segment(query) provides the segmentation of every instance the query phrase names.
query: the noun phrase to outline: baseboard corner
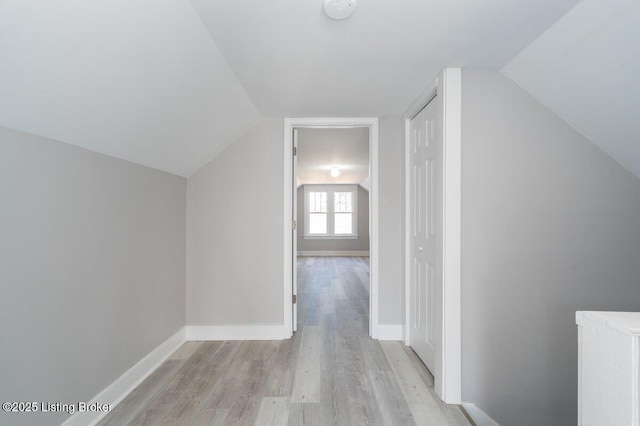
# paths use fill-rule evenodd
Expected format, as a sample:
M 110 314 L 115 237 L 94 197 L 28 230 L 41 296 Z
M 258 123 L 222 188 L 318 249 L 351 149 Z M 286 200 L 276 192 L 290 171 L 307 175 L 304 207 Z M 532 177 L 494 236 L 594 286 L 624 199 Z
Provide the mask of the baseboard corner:
M 377 339 L 380 340 L 399 340 L 397 341 L 403 340 L 403 325 L 397 324 L 399 325 L 393 324 L 379 324 L 378 326 Z
M 462 406 L 467 413 L 470 418 L 472 419 L 476 426 L 501 426 L 474 403 L 467 403 L 463 402 Z
M 110 406 L 110 411 L 105 412 L 99 411 L 78 411 L 67 419 L 62 425 L 65 426 L 76 426 L 95 425 L 104 417 L 135 388 L 175 352 L 186 340 L 186 331 L 184 326 L 158 346 L 88 402 L 88 404 L 105 404 Z

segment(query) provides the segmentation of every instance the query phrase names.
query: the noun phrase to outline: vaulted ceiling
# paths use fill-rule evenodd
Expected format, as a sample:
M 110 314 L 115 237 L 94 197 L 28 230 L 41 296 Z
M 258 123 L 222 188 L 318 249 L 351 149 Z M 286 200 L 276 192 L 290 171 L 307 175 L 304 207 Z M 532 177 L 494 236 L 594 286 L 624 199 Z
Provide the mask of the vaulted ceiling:
M 0 0 L 0 126 L 39 135 L 188 177 L 262 117 L 303 116 L 400 116 L 445 65 L 502 70 L 579 129 L 581 121 L 567 112 L 561 98 L 549 97 L 554 89 L 566 98 L 584 86 L 567 85 L 566 90 L 557 90 L 553 80 L 540 79 L 539 51 L 550 50 L 557 60 L 548 62 L 564 71 L 554 74 L 571 83 L 570 72 L 558 65 L 567 61 L 551 40 L 532 48 L 536 55 L 515 57 L 576 5 L 579 0 L 407 0 L 399 3 L 385 0 L 360 0 L 355 14 L 347 21 L 331 21 L 322 12 L 322 0 L 255 0 L 233 1 L 205 0 L 57 0 Z M 626 14 L 637 16 L 636 0 L 585 0 L 581 3 L 598 3 L 606 11 L 618 10 L 603 21 L 621 24 L 618 53 L 638 51 L 638 22 L 625 19 Z M 614 72 L 637 84 L 637 60 L 627 58 L 615 63 Z M 596 42 L 577 49 L 582 56 L 568 62 L 571 67 L 590 65 L 587 50 L 601 46 Z M 611 121 L 617 126 L 626 125 L 636 116 L 621 108 L 622 121 Z M 607 59 L 603 52 L 595 72 L 607 74 Z M 576 40 L 596 40 L 608 31 L 579 35 Z M 576 113 L 586 122 L 595 110 L 584 108 Z M 633 122 L 631 131 L 619 138 L 638 138 Z M 602 138 L 585 126 L 584 134 L 595 139 Z M 570 29 L 589 18 L 588 13 L 577 22 L 569 21 Z M 609 120 L 611 113 L 600 113 L 597 118 Z M 579 99 L 597 104 L 597 97 Z M 638 90 L 623 94 L 629 100 Z M 631 100 L 624 107 L 639 105 Z
M 633 173 L 640 178 L 640 2 L 636 0 L 583 0 L 504 67 L 503 72 Z
M 399 2 L 384 0 L 360 0 L 354 15 L 346 21 L 334 21 L 323 15 L 322 0 L 230 1 L 191 0 L 202 20 L 259 111 L 265 116 L 400 116 L 444 66 L 454 66 L 499 69 L 575 4 L 577 0 L 434 0 L 407 0 Z
M 0 0 L 0 125 L 57 140 L 187 177 L 205 164 L 239 135 L 260 119 L 260 115 L 191 5 L 187 0 L 18 0 Z

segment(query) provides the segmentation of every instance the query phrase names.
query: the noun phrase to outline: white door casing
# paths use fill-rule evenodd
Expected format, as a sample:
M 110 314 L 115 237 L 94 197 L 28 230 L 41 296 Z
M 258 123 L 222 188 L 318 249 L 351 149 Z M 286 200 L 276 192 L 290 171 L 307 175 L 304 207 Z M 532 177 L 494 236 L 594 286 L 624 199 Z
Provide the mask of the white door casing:
M 461 125 L 462 103 L 461 68 L 445 68 L 410 107 L 405 115 L 405 312 L 405 344 L 410 345 L 412 340 L 411 319 L 412 314 L 411 305 L 412 248 L 411 221 L 411 121 L 433 98 L 436 103 L 436 115 L 437 125 L 436 138 L 441 149 L 441 184 L 435 189 L 441 193 L 441 205 L 436 211 L 436 216 L 441 218 L 441 237 L 437 241 L 439 255 L 437 260 L 441 267 L 442 276 L 435 279 L 434 299 L 435 303 L 433 327 L 434 358 L 433 362 L 434 386 L 437 395 L 445 402 L 451 404 L 461 404 L 461 370 L 461 245 Z
M 441 239 L 442 217 L 437 213 L 442 203 L 442 192 L 437 189 L 441 187 L 442 176 L 441 155 L 442 149 L 436 136 L 437 126 L 437 97 L 429 102 L 410 122 L 409 128 L 411 141 L 410 148 L 410 220 L 409 224 L 411 240 L 409 253 L 411 265 L 410 274 L 410 340 L 409 344 L 423 361 L 431 372 L 435 372 L 435 314 L 436 306 L 435 293 L 436 285 L 441 283 L 442 275 L 441 255 L 439 239 Z
M 292 306 L 293 274 L 289 271 L 295 271 L 293 263 L 294 258 L 291 228 L 292 224 L 291 214 L 293 207 L 293 187 L 295 179 L 292 156 L 293 149 L 293 129 L 302 127 L 317 128 L 339 128 L 368 127 L 370 144 L 370 192 L 369 203 L 370 219 L 369 223 L 370 245 L 370 287 L 369 310 L 369 335 L 373 338 L 378 339 L 378 270 L 379 254 L 378 213 L 379 209 L 378 190 L 378 118 L 284 118 L 284 233 L 284 286 L 283 298 L 285 335 L 291 336 L 293 332 L 293 311 Z
M 297 224 L 299 220 L 297 216 L 297 157 L 298 137 L 298 129 L 292 129 L 292 144 L 293 148 L 292 159 L 292 186 L 291 190 L 292 196 L 292 220 L 295 226 L 292 226 L 292 260 L 293 266 L 291 274 L 292 276 L 292 293 L 293 297 L 292 306 L 292 330 L 293 332 L 297 331 L 297 265 Z

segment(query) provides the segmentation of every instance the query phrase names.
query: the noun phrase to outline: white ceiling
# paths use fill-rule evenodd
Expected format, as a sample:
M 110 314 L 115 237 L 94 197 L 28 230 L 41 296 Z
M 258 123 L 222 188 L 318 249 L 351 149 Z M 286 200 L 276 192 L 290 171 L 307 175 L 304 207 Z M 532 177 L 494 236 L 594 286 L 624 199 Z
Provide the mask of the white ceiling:
M 187 0 L 120 0 L 98 1 L 74 0 L 51 1 L 43 0 L 0 0 L 0 125 L 69 143 L 183 176 L 189 176 L 208 161 L 260 118 L 259 114 Z
M 369 175 L 369 128 L 327 129 L 317 129 L 303 128 L 298 130 L 297 176 L 299 184 L 359 184 L 367 179 Z M 338 167 L 340 175 L 334 178 L 330 174 L 332 167 Z
M 497 70 L 571 8 L 578 0 L 407 0 L 400 2 L 385 0 L 360 0 L 354 15 L 346 21 L 334 21 L 327 18 L 322 11 L 323 0 L 254 0 L 232 1 L 191 0 L 213 38 L 259 110 L 264 116 L 400 116 L 444 66 L 462 66 Z
M 184 176 L 191 175 L 263 116 L 400 116 L 444 66 L 460 66 L 498 70 L 576 4 L 578 0 L 406 0 L 398 3 L 385 0 L 361 0 L 353 17 L 345 21 L 330 21 L 321 10 L 323 0 L 233 1 L 190 0 L 120 0 L 98 1 L 76 0 L 0 0 L 0 126 L 40 135 Z
M 503 72 L 637 176 L 640 176 L 640 2 L 636 0 L 583 0 L 580 4 L 543 34 L 504 67 Z

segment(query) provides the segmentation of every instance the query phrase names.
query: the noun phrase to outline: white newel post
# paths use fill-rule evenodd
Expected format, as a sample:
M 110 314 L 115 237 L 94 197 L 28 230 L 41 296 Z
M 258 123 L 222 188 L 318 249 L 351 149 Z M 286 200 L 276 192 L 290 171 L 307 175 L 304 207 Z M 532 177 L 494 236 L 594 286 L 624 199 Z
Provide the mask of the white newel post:
M 639 361 L 640 313 L 630 312 L 604 312 L 580 311 L 575 314 L 578 331 L 579 358 L 578 367 L 578 424 L 582 426 L 619 425 L 639 425 Z

